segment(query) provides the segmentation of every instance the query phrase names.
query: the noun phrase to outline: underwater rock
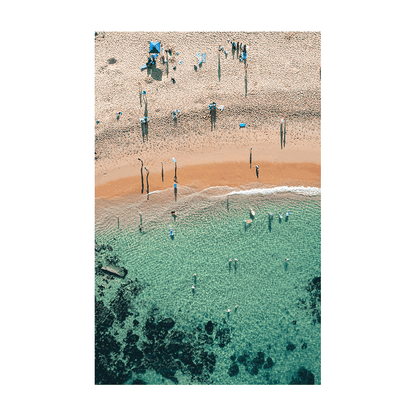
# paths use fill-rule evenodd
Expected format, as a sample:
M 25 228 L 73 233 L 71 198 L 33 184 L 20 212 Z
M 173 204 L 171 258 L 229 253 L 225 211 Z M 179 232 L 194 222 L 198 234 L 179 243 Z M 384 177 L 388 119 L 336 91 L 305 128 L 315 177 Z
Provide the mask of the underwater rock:
M 305 343 L 303 343 L 301 348 L 304 349 L 308 348 L 307 347 L 307 344 Z
M 165 319 L 164 319 L 158 323 L 158 326 L 166 330 L 172 329 L 175 324 L 175 321 L 171 318 L 167 318 Z
M 296 325 L 297 321 L 295 320 L 291 322 L 293 323 L 292 324 Z
M 265 364 L 264 364 L 263 368 L 266 369 L 272 368 L 274 364 L 273 360 L 269 357 L 268 357 Z
M 314 318 L 312 322 L 315 324 L 316 322 L 321 323 L 321 277 L 319 276 L 312 279 L 306 289 L 310 294 L 310 304 L 309 306 L 312 310 L 312 314 Z
M 126 358 L 131 364 L 135 364 L 135 365 L 139 364 L 144 357 L 144 353 L 135 346 L 133 345 L 128 345 L 124 347 L 123 352 L 124 358 Z
M 127 272 L 127 270 L 126 269 L 122 267 L 112 266 L 106 266 L 101 268 L 102 271 L 124 278 L 126 276 Z
M 114 299 L 112 300 L 111 304 L 112 310 L 116 316 L 117 320 L 121 323 L 123 323 L 126 318 L 130 315 L 131 315 L 131 312 L 129 312 L 130 300 L 131 302 L 130 296 L 126 295 L 124 291 L 121 289 L 119 289 Z M 123 327 L 123 325 L 120 326 Z
M 137 379 L 133 381 L 132 384 L 133 385 L 146 385 L 147 383 L 139 379 Z
M 236 360 L 236 357 L 234 353 L 230 358 L 233 362 Z
M 292 381 L 288 384 L 293 385 L 313 385 L 314 383 L 314 377 L 313 373 L 308 370 L 304 367 L 300 367 L 295 378 L 292 375 Z
M 136 326 L 140 325 L 139 324 L 139 321 L 135 319 L 133 321 L 133 325 Z
M 221 349 L 231 341 L 230 329 L 229 328 L 225 328 L 223 329 L 218 329 L 215 336 L 215 339 L 218 339 L 219 343 L 218 345 Z
M 206 332 L 210 335 L 212 335 L 213 331 L 213 323 L 212 321 L 208 321 L 208 322 L 205 326 L 205 328 Z
M 237 361 L 243 364 L 247 362 L 247 360 L 249 357 L 248 353 L 244 353 L 244 355 L 239 356 L 237 359 Z
M 231 365 L 228 371 L 228 375 L 231 377 L 232 377 L 236 376 L 239 372 L 239 368 L 237 364 L 235 363 Z
M 260 351 L 259 353 L 258 351 L 257 357 L 255 357 L 252 361 L 253 364 L 258 367 L 263 365 L 264 361 L 265 354 L 264 353 Z
M 296 347 L 295 345 L 290 342 L 289 342 L 286 348 L 288 352 L 289 351 L 293 351 Z

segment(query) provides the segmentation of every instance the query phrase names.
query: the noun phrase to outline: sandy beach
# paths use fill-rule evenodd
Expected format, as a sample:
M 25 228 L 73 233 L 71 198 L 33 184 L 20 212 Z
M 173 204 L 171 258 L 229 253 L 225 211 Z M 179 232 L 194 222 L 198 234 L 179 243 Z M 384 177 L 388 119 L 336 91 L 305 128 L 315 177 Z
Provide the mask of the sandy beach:
M 98 34 L 95 41 L 95 119 L 100 122 L 95 126 L 95 166 L 96 198 L 110 198 L 141 190 L 140 157 L 148 169 L 150 191 L 173 187 L 173 156 L 178 162 L 178 185 L 214 186 L 218 185 L 243 186 L 250 184 L 320 186 L 320 33 L 261 32 L 257 33 L 237 32 L 106 32 L 104 36 Z M 166 64 L 159 57 L 153 69 L 140 70 L 148 58 L 149 41 L 160 41 L 163 48 L 172 48 L 172 56 L 168 55 Z M 230 45 L 233 40 L 248 45 L 247 65 L 240 61 Z M 214 121 L 207 106 L 212 102 L 225 107 L 222 111 L 217 110 Z M 197 52 L 206 53 L 206 62 L 198 66 Z M 139 119 L 146 114 L 149 119 L 147 129 L 143 129 Z M 173 120 L 171 113 L 176 109 L 181 110 L 177 120 Z M 251 147 L 253 154 L 253 166 L 249 169 L 249 153 Z M 254 164 L 260 165 L 259 180 L 255 174 Z M 165 181 L 161 181 L 161 161 L 164 165 Z M 123 112 L 117 121 L 117 112 Z M 219 46 L 229 52 L 219 51 Z M 240 129 L 240 123 L 245 123 L 245 127 Z

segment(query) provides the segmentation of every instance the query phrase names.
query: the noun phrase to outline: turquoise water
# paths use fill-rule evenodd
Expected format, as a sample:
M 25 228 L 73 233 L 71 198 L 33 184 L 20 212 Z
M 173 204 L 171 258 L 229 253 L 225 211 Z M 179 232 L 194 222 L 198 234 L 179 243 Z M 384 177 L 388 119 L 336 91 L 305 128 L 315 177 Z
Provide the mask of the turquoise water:
M 215 367 L 210 373 L 204 370 L 205 378 L 199 380 L 186 371 L 176 370 L 174 379 L 160 375 L 160 364 L 146 362 L 146 353 L 139 372 L 117 349 L 105 360 L 105 365 L 112 366 L 114 374 L 119 367 L 124 375 L 116 384 L 131 384 L 136 378 L 148 384 L 289 384 L 301 366 L 313 373 L 315 385 L 321 382 L 321 352 L 320 331 L 320 300 L 314 304 L 314 292 L 309 290 L 311 280 L 321 275 L 320 195 L 300 195 L 287 192 L 277 192 L 268 194 L 209 195 L 177 204 L 169 203 L 178 213 L 176 220 L 170 215 L 170 210 L 165 205 L 163 215 L 157 215 L 153 207 L 153 219 L 148 221 L 143 209 L 143 232 L 139 231 L 139 217 L 135 213 L 135 220 L 124 220 L 119 229 L 113 213 L 97 218 L 96 243 L 100 246 L 111 246 L 112 252 L 104 248 L 96 255 L 96 265 L 115 261 L 129 271 L 124 279 L 96 274 L 96 299 L 111 311 L 113 301 L 122 291 L 127 299 L 121 306 L 130 314 L 123 320 L 115 320 L 107 332 L 123 348 L 129 330 L 139 338 L 132 343 L 143 351 L 143 342 L 147 342 L 145 331 L 146 321 L 153 316 L 156 322 L 171 317 L 175 323 L 170 331 L 179 330 L 187 334 L 183 341 L 196 351 L 204 350 L 215 355 Z M 259 352 L 263 353 L 255 370 L 235 359 L 245 355 L 251 363 Z M 209 320 L 214 323 L 213 342 L 207 340 L 205 326 Z M 155 349 L 165 358 L 169 349 L 161 349 L 155 344 L 147 350 Z M 229 370 L 234 361 L 238 367 L 238 374 L 230 377 Z M 255 209 L 255 217 L 249 226 L 244 221 L 250 219 L 249 208 Z M 120 203 L 117 209 L 121 212 L 131 209 L 132 205 Z M 225 341 L 215 336 L 217 330 L 226 331 Z M 268 356 L 274 362 L 271 368 L 263 368 Z M 169 344 L 168 334 L 159 344 Z M 169 236 L 170 226 L 174 231 L 174 239 Z M 274 219 L 269 221 L 269 211 L 274 213 Z M 289 219 L 284 218 L 286 210 L 290 211 Z M 279 220 L 279 211 L 283 212 L 283 220 Z M 295 349 L 286 348 L 292 343 Z

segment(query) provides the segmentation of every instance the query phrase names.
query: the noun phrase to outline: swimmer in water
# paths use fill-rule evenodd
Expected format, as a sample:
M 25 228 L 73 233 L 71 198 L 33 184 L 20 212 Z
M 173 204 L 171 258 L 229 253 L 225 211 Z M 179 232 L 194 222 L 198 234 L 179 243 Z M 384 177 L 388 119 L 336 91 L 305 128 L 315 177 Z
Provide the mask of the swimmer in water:
M 289 258 L 286 258 L 285 261 L 288 262 L 289 262 Z
M 227 311 L 228 315 L 231 311 L 231 309 L 228 309 Z
M 289 215 L 289 211 L 286 212 L 286 217 L 290 216 Z
M 282 218 L 282 212 L 279 213 L 281 220 Z
M 236 257 L 234 260 L 236 263 L 238 261 Z
M 237 310 L 238 306 L 239 305 L 235 305 L 235 312 Z
M 194 291 L 195 289 L 196 288 L 192 285 L 191 289 Z

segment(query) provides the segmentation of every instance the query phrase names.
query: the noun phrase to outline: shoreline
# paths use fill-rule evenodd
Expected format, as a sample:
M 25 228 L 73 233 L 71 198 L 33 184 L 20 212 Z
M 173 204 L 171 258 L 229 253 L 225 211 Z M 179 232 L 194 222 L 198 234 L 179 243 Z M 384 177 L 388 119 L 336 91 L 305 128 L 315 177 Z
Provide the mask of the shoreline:
M 245 189 L 253 185 L 260 185 L 260 187 L 281 186 L 298 186 L 321 187 L 321 165 L 316 163 L 280 163 L 256 160 L 251 169 L 248 162 L 228 162 L 179 166 L 177 172 L 177 187 L 185 186 L 195 188 L 199 190 L 217 186 L 226 186 Z M 95 199 L 110 199 L 118 197 L 141 193 L 141 177 L 140 172 L 138 175 L 122 177 L 114 180 L 99 184 L 95 186 Z M 160 166 L 157 172 L 149 169 L 149 193 L 173 188 L 174 180 L 174 169 L 164 170 L 164 182 L 162 182 Z M 143 170 L 143 195 L 146 195 L 146 171 Z M 255 164 L 259 165 L 259 179 L 256 178 Z

